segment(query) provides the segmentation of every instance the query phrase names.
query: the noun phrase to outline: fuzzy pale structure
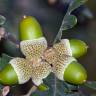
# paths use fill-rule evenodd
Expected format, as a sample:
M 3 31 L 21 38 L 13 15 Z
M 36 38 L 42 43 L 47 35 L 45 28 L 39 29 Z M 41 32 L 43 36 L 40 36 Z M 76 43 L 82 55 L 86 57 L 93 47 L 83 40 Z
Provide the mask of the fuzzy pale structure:
M 20 45 L 22 53 L 27 57 L 25 58 L 31 59 L 37 57 L 35 58 L 40 58 L 44 51 L 47 47 L 47 42 L 45 38 L 44 37 L 40 37 L 42 38 L 31 40 L 26 40 L 21 42 Z
M 70 43 L 68 39 L 62 39 L 61 42 L 58 43 L 53 46 L 53 47 L 57 52 L 59 56 L 64 55 L 64 54 L 67 55 L 72 56 L 72 51 L 70 47 Z
M 32 81 L 35 83 L 33 84 L 39 85 L 44 82 L 41 80 L 45 78 L 50 74 L 51 70 L 51 68 L 50 64 L 44 61 L 41 61 L 40 64 L 41 65 L 33 68 L 32 69 L 32 75 L 31 73 Z
M 76 60 L 73 56 L 72 58 L 72 51 L 70 47 L 70 43 L 68 39 L 62 39 L 61 42 L 60 42 L 56 44 L 51 48 L 49 50 L 45 51 L 45 55 L 44 53 L 46 61 L 50 63 L 51 65 L 52 63 L 52 71 L 56 76 L 58 79 L 63 80 L 64 80 L 64 73 L 69 64 L 73 61 L 77 61 Z
M 26 59 L 20 58 L 15 58 L 10 61 L 10 63 L 13 67 L 16 73 L 17 73 L 19 84 L 22 84 L 26 82 L 31 78 L 32 78 L 32 80 L 37 86 L 41 84 L 43 82 L 42 79 L 46 78 L 49 74 L 51 72 L 51 68 L 50 64 L 41 60 L 40 59 L 42 53 L 43 55 L 43 52 L 46 48 L 47 47 L 47 43 L 45 39 L 45 38 L 42 37 L 42 38 L 34 40 L 30 40 L 22 41 L 20 45 L 22 51 L 26 57 Z
M 30 79 L 31 73 L 31 69 L 29 68 L 31 68 L 29 63 L 28 65 L 28 61 L 25 59 L 21 58 L 15 58 L 13 59 L 9 62 L 12 66 L 17 74 L 18 78 L 19 84 L 22 84 L 26 82 Z
M 37 85 L 37 86 L 41 84 L 42 83 L 44 78 L 45 78 L 52 72 L 61 80 L 63 80 L 64 72 L 67 67 L 71 62 L 75 60 L 72 56 L 72 52 L 70 46 L 69 40 L 65 39 L 61 40 L 61 42 L 56 44 L 52 47 L 50 49 L 46 49 L 47 47 L 47 42 L 45 38 L 43 36 L 42 38 L 31 40 L 26 40 L 21 42 L 20 44 L 21 50 L 26 57 L 26 59 L 20 58 L 15 58 L 10 61 L 10 63 L 13 67 L 16 73 L 17 73 L 19 84 L 22 84 L 26 82 L 31 78 L 35 85 Z

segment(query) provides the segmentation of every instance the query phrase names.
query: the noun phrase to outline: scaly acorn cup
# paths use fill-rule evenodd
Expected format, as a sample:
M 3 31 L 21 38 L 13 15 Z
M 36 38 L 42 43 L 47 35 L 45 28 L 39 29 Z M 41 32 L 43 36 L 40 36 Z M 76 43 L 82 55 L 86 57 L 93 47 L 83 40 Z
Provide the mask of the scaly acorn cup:
M 24 18 L 20 21 L 19 26 L 19 34 L 21 42 L 23 40 L 29 40 L 36 39 L 43 36 L 42 30 L 40 25 L 36 19 L 34 17 L 30 16 L 24 16 Z
M 71 49 L 72 51 L 72 56 L 75 56 L 73 57 L 78 58 L 84 55 L 87 51 L 88 45 L 87 47 L 86 43 L 80 40 L 76 39 L 71 39 L 70 41 L 69 39 Z

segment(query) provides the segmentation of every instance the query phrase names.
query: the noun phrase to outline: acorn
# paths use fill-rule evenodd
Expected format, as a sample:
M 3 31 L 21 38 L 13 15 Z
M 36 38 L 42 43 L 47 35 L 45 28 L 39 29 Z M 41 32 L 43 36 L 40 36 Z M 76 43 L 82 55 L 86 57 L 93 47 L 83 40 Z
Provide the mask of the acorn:
M 75 56 L 73 57 L 78 58 L 82 56 L 87 53 L 87 48 L 88 48 L 87 44 L 83 41 L 76 39 L 71 39 L 70 41 L 69 39 L 71 49 L 72 51 L 72 56 Z
M 38 90 L 41 91 L 45 91 L 49 90 L 49 87 L 47 85 L 43 84 L 42 84 L 38 86 Z
M 65 81 L 73 84 L 80 85 L 78 84 L 83 84 L 85 81 L 86 83 L 87 75 L 86 71 L 82 65 L 77 62 L 75 58 L 67 55 L 63 55 L 57 58 L 59 59 L 53 64 L 53 72 L 59 80 Z
M 13 68 L 9 63 L 1 72 L 0 70 L 0 84 L 7 85 L 19 84 L 18 83 L 18 78 L 16 73 Z
M 81 64 L 76 61 L 74 61 L 70 63 L 66 68 L 64 72 L 64 80 L 70 83 L 78 85 L 81 84 L 85 83 L 87 78 L 87 73 L 85 69 Z
M 51 71 L 51 67 L 48 63 L 43 61 L 39 62 L 41 64 L 39 65 L 32 65 L 31 62 L 26 59 L 17 57 L 17 58 L 12 59 L 6 67 L 1 71 L 0 72 L 0 83 L 6 85 L 22 84 L 26 83 L 26 82 L 30 80 L 28 79 L 32 78 L 33 83 L 37 86 L 41 86 L 39 85 L 43 83 L 43 79 L 47 77 L 50 73 Z
M 21 42 L 23 40 L 29 40 L 36 39 L 43 36 L 42 30 L 40 25 L 36 19 L 34 17 L 30 16 L 24 16 L 22 20 L 20 21 L 19 26 L 19 34 Z
M 50 65 L 51 63 L 53 73 L 55 74 L 58 79 L 64 81 L 74 84 L 78 85 L 80 84 L 84 84 L 82 83 L 86 82 L 87 77 L 87 73 L 83 66 L 77 62 L 77 60 L 73 57 L 67 54 L 71 54 L 69 53 L 71 52 L 67 50 L 68 46 L 65 46 L 68 44 L 66 43 L 67 41 L 70 42 L 67 40 L 68 41 L 64 40 L 63 43 L 64 44 L 58 43 L 51 48 L 49 50 L 45 51 L 45 55 L 44 55 L 47 62 L 49 62 Z M 70 51 L 70 46 L 69 45 L 69 49 Z
M 9 63 L 0 73 L 0 83 L 4 84 L 5 85 L 11 85 L 18 84 L 22 84 L 29 80 L 31 75 L 30 76 L 31 72 L 30 74 L 30 69 L 28 68 L 30 68 L 28 64 L 26 64 L 27 62 L 25 59 L 21 58 L 15 58 L 13 59 L 9 62 Z
M 70 40 L 66 39 L 62 39 L 59 43 L 56 43 L 53 47 L 61 57 L 62 53 L 63 54 L 75 57 L 76 58 L 78 58 L 84 55 L 87 51 L 88 46 L 87 45 L 86 43 L 80 40 L 76 39 L 72 39 Z

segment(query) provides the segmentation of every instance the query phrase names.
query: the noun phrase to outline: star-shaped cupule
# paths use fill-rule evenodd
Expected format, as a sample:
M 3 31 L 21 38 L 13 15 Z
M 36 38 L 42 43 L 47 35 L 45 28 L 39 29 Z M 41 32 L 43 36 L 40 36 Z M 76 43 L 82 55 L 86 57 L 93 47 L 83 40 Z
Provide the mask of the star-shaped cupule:
M 72 55 L 70 49 L 69 41 L 66 39 L 60 40 L 62 41 L 58 43 L 53 45 L 53 47 L 49 48 L 47 46 L 47 42 L 45 38 L 43 37 L 40 38 L 31 40 L 25 40 L 20 42 L 20 47 L 22 52 L 25 56 L 25 58 L 15 58 L 10 61 L 11 66 L 13 67 L 18 77 L 18 80 L 19 84 L 22 84 L 26 82 L 31 78 L 35 85 L 39 86 L 43 81 L 43 79 L 47 77 L 51 72 L 54 72 L 55 76 L 56 75 L 61 81 L 63 77 L 63 74 L 64 70 L 69 63 L 73 60 L 73 57 L 70 56 Z

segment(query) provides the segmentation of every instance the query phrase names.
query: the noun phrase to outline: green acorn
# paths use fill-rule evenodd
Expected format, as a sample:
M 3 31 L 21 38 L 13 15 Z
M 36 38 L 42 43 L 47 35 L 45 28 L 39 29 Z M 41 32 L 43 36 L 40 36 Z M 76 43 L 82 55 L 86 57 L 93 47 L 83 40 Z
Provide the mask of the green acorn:
M 87 51 L 88 45 L 87 47 L 86 43 L 80 40 L 76 39 L 72 39 L 70 40 L 66 39 L 62 39 L 59 43 L 56 43 L 53 47 L 57 52 L 60 57 L 62 54 L 63 54 L 75 57 L 76 58 L 77 58 L 84 55 Z
M 36 19 L 34 17 L 30 16 L 24 16 L 24 17 L 20 22 L 19 27 L 19 31 L 20 35 L 19 33 L 20 39 L 21 40 L 29 40 L 36 39 L 43 36 L 42 30 L 40 25 Z
M 38 80 L 41 80 L 47 76 L 47 74 L 51 73 L 49 72 L 51 68 L 49 69 L 48 68 L 51 66 L 47 65 L 43 66 L 43 65 L 39 67 L 36 67 L 34 70 L 34 68 L 32 69 L 32 65 L 31 67 L 32 64 L 30 65 L 26 59 L 20 58 L 16 58 L 12 59 L 6 67 L 1 71 L 0 72 L 0 84 L 6 85 L 10 85 L 23 84 L 27 82 L 27 80 L 28 82 L 31 77 L 33 81 L 33 78 L 30 76 L 33 76 L 36 80 L 38 82 L 35 82 L 35 79 L 33 83 L 37 86 L 38 86 L 38 90 L 43 91 L 44 91 L 48 90 L 48 86 L 47 86 L 44 84 L 41 83 L 43 82 Z M 37 70 L 35 71 L 35 69 L 37 69 L 39 70 Z M 33 74 L 32 70 L 34 71 L 34 72 Z M 44 70 L 47 69 L 48 69 L 48 70 Z M 39 86 L 38 84 L 39 81 Z M 41 71 L 41 75 L 40 73 Z
M 13 59 L 9 62 L 9 63 L 0 73 L 0 83 L 4 84 L 5 85 L 10 85 L 19 84 L 23 84 L 29 80 L 31 75 L 29 74 L 31 74 L 30 70 L 30 66 L 28 65 L 26 60 L 22 58 L 15 58 Z
M 88 45 L 87 47 L 86 43 L 80 40 L 76 39 L 71 39 L 70 41 L 69 39 L 71 49 L 72 51 L 72 56 L 74 56 L 76 58 L 83 56 L 87 51 Z
M 56 77 L 61 80 L 64 81 L 74 84 L 79 85 L 79 84 L 83 84 L 86 80 L 87 79 L 87 75 L 86 71 L 82 65 L 77 62 L 75 58 L 67 55 L 63 55 L 57 58 L 59 59 L 53 64 L 53 73 L 55 73 Z
M 19 84 L 18 83 L 18 78 L 16 73 L 13 68 L 9 63 L 1 72 L 0 70 L 0 84 L 7 85 Z
M 75 61 L 74 61 L 70 63 L 67 67 L 64 72 L 64 80 L 68 82 L 73 84 L 77 84 L 77 85 L 85 83 L 87 78 L 87 74 L 86 71 L 82 65 Z
M 38 90 L 41 91 L 45 91 L 49 90 L 49 87 L 47 85 L 43 84 L 42 84 L 38 86 Z

